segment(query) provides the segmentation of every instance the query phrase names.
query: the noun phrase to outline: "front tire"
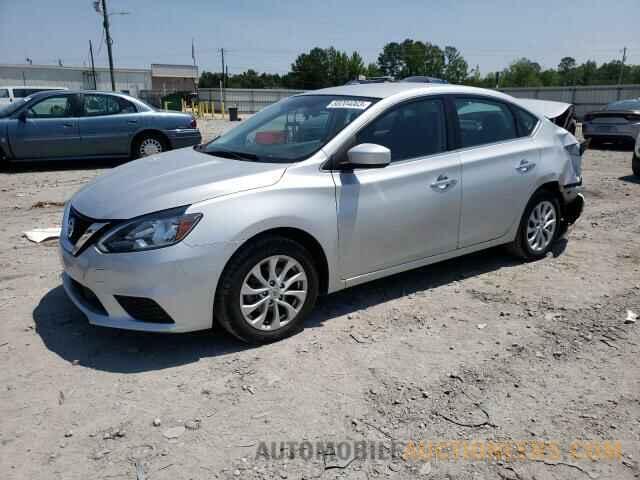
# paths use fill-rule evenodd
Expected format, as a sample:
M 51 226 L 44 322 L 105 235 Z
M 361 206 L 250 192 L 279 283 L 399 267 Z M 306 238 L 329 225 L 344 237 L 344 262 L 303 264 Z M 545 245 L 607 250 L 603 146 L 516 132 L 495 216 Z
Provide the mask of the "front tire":
M 533 195 L 524 211 L 515 240 L 509 247 L 510 251 L 515 255 L 526 260 L 535 260 L 545 257 L 552 248 L 554 242 L 561 232 L 561 219 L 559 203 L 555 195 L 546 191 L 539 191 Z
M 635 176 L 639 176 L 640 178 L 640 157 L 634 154 L 632 161 L 632 170 Z
M 218 322 L 231 334 L 248 343 L 268 343 L 285 338 L 301 328 L 305 319 L 313 309 L 318 295 L 319 285 L 318 274 L 312 257 L 302 245 L 290 239 L 276 235 L 264 237 L 241 248 L 230 261 L 222 274 L 215 297 L 214 310 Z

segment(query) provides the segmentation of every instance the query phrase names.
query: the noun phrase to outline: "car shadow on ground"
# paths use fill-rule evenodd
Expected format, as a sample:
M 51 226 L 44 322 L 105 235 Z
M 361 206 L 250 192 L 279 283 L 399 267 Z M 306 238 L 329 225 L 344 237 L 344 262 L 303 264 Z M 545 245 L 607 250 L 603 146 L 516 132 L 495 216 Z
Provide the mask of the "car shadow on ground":
M 620 178 L 618 179 L 626 182 L 637 184 L 640 184 L 640 176 L 632 175 L 627 175 L 625 176 L 618 177 Z
M 163 369 L 196 362 L 203 358 L 219 356 L 240 351 L 260 348 L 239 342 L 218 327 L 211 331 L 180 334 L 156 334 L 103 328 L 90 325 L 85 317 L 68 299 L 62 287 L 58 286 L 47 293 L 32 312 L 37 331 L 47 348 L 65 360 L 87 368 L 117 373 L 136 373 Z M 320 298 L 317 307 L 305 324 L 305 328 L 318 328 L 331 319 L 414 293 L 422 292 L 466 278 L 505 268 L 518 266 L 522 263 L 500 248 L 494 248 L 371 282 Z M 566 239 L 559 239 L 554 246 L 553 255 L 558 257 L 566 247 Z
M 0 162 L 0 173 L 8 174 L 15 173 L 22 173 L 48 171 L 85 170 L 106 169 L 116 167 L 131 160 L 121 158 L 117 159 L 111 158 L 102 158 L 100 159 L 64 160 L 30 161 Z
M 607 143 L 603 142 L 599 142 L 595 143 L 592 141 L 589 146 L 590 150 L 608 151 L 623 152 L 632 152 L 634 148 L 634 142 L 630 141 L 626 142 L 624 141 L 613 143 L 614 142 Z

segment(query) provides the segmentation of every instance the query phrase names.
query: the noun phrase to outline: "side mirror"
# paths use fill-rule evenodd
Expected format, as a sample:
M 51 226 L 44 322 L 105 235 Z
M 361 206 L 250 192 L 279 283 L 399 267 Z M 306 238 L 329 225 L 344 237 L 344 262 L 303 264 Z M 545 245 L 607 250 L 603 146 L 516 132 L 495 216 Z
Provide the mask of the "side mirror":
M 27 118 L 27 111 L 26 109 L 22 111 L 21 111 L 17 118 L 21 122 L 26 122 Z
M 364 143 L 353 147 L 347 152 L 348 162 L 342 165 L 348 168 L 383 168 L 390 164 L 391 158 L 391 151 L 387 148 L 378 144 Z

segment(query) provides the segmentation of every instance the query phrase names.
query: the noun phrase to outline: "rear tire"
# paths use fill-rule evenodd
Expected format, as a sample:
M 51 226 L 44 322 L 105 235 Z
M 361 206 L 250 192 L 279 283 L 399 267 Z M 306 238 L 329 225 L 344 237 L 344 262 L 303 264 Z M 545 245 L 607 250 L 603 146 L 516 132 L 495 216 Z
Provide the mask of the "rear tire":
M 634 154 L 632 161 L 632 170 L 635 176 L 636 176 L 640 177 L 640 157 L 639 157 Z
M 302 245 L 285 237 L 270 235 L 259 239 L 241 248 L 232 258 L 221 276 L 214 303 L 214 313 L 219 324 L 233 335 L 243 341 L 256 344 L 273 342 L 287 337 L 300 329 L 305 319 L 313 309 L 318 295 L 319 281 L 317 270 L 311 255 Z
M 142 135 L 134 142 L 132 155 L 134 159 L 161 153 L 165 151 L 169 150 L 169 146 L 165 138 L 158 134 L 152 133 L 146 133 Z
M 520 258 L 530 261 L 544 258 L 551 249 L 555 241 L 562 232 L 561 217 L 559 203 L 556 195 L 544 190 L 540 190 L 533 195 L 524 211 L 515 240 L 508 247 L 511 253 Z

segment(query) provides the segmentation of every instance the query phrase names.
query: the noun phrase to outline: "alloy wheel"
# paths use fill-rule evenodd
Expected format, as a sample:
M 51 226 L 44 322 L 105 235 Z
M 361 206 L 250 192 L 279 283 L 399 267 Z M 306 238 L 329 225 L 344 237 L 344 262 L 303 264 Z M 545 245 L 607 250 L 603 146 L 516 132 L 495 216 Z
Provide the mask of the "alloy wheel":
M 553 240 L 557 226 L 557 214 L 554 206 L 549 200 L 544 200 L 536 205 L 531 212 L 527 222 L 527 227 L 526 236 L 528 245 L 531 250 L 535 252 L 540 252 L 546 249 Z
M 308 282 L 306 273 L 300 263 L 293 258 L 285 255 L 275 255 L 266 258 L 257 263 L 246 276 L 243 282 L 240 293 L 240 310 L 245 321 L 254 328 L 265 331 L 273 331 L 282 328 L 294 320 L 304 305 L 308 292 Z

